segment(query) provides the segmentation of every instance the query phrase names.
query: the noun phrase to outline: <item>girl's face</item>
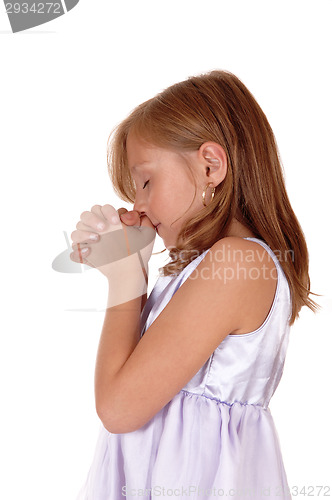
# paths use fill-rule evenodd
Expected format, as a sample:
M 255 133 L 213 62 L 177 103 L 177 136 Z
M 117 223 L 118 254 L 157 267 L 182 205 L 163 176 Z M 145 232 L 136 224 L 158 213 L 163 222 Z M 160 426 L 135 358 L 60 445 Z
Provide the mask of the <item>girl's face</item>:
M 167 248 L 175 246 L 177 236 L 184 221 L 188 219 L 203 208 L 202 199 L 202 192 L 206 184 L 200 190 L 198 185 L 197 193 L 192 205 L 188 210 L 194 197 L 195 191 L 194 182 L 184 159 L 180 154 L 154 146 L 144 144 L 129 132 L 127 140 L 127 155 L 129 168 L 136 187 L 136 196 L 133 210 L 144 213 L 152 222 Z M 185 154 L 189 160 L 192 153 L 190 152 Z

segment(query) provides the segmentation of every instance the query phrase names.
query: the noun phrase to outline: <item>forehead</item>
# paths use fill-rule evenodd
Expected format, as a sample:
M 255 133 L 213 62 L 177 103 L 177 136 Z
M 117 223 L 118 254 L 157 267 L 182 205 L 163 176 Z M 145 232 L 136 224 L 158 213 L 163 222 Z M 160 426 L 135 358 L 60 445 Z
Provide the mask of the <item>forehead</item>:
M 135 136 L 129 133 L 126 142 L 126 150 L 129 169 L 132 174 L 138 172 L 141 166 L 146 165 L 152 162 L 156 157 L 158 148 L 154 146 L 145 143 L 139 139 Z
M 129 165 L 129 169 L 132 175 L 133 174 L 137 173 L 138 170 L 139 172 L 140 167 L 144 165 L 149 163 L 148 161 L 144 161 L 142 162 L 134 164 L 136 165 L 130 166 L 130 163 Z
M 158 166 L 158 170 L 165 169 L 168 171 L 173 168 L 177 168 L 180 162 L 184 162 L 183 154 L 147 142 L 133 134 L 128 133 L 126 144 L 127 162 L 130 174 L 133 175 L 140 175 L 140 172 L 146 168 L 155 170 Z

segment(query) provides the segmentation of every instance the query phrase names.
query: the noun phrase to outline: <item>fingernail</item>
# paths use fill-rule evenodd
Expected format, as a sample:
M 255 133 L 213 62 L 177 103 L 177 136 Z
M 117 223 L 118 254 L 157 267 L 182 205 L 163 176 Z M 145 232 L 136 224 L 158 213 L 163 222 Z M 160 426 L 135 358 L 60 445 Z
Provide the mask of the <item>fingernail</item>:
M 116 215 L 115 215 L 111 217 L 111 222 L 116 225 L 117 224 L 121 223 L 120 222 L 120 220 L 118 216 Z
M 83 248 L 81 251 L 81 253 L 86 253 L 88 250 L 88 248 Z
M 88 237 L 93 240 L 97 240 L 98 239 L 98 235 L 96 234 L 92 234 Z
M 128 219 L 131 219 L 132 218 L 134 214 L 131 212 L 127 212 L 123 214 L 120 216 Z
M 97 227 L 99 230 L 104 230 L 105 228 L 105 224 L 103 223 L 99 223 L 98 222 Z

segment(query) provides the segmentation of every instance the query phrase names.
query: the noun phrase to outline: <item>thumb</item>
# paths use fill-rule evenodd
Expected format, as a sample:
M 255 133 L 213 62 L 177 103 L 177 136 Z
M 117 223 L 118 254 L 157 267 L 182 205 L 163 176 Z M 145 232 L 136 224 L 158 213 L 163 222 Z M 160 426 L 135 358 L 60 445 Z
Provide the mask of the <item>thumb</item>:
M 128 210 L 126 208 L 122 207 L 117 210 L 119 216 L 121 216 L 123 214 L 128 212 Z
M 137 211 L 131 211 L 129 212 L 127 211 L 121 214 L 119 213 L 121 221 L 128 225 L 140 225 L 140 217 Z

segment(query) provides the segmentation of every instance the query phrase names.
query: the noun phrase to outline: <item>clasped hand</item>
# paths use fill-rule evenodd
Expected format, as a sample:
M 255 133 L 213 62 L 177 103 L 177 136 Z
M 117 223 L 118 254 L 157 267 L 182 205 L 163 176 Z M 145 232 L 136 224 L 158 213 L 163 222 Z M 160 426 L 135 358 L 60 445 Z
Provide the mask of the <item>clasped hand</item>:
M 94 205 L 90 211 L 86 211 L 81 214 L 80 219 L 76 226 L 76 230 L 71 233 L 73 251 L 70 255 L 71 260 L 78 263 L 83 263 L 99 270 L 115 286 L 123 286 L 123 282 L 136 281 L 138 284 L 144 275 L 146 281 L 148 270 L 148 262 L 151 256 L 156 234 L 155 228 L 147 216 L 140 217 L 137 211 L 128 212 L 125 208 L 116 209 L 107 204 L 103 206 Z M 103 223 L 103 228 L 99 225 Z

